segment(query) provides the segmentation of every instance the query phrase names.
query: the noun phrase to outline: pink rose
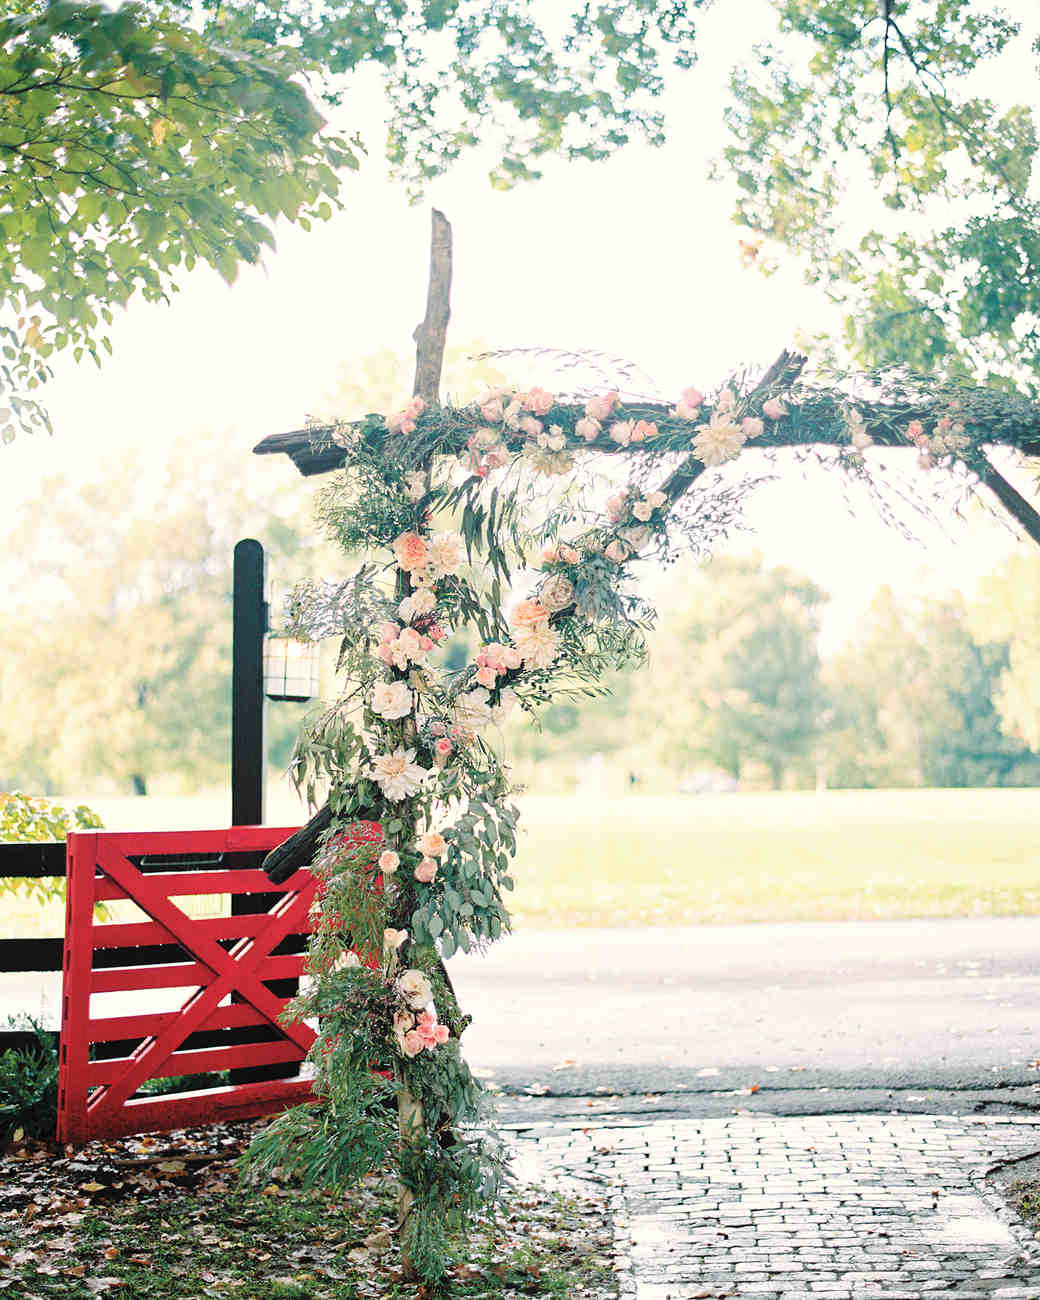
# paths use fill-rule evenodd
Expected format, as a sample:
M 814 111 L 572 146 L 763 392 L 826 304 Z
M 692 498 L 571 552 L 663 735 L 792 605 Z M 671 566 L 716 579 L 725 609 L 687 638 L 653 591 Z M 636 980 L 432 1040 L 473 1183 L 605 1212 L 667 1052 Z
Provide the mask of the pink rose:
M 414 878 L 421 883 L 430 884 L 435 880 L 438 869 L 438 864 L 431 859 L 425 858 L 415 867 L 413 872 Z
M 396 639 L 401 630 L 400 625 L 394 622 L 386 621 L 381 624 L 380 629 L 380 636 L 381 642 L 385 643 Z
M 741 422 L 741 429 L 747 438 L 754 438 L 762 435 L 764 431 L 764 423 L 762 419 L 755 417 L 745 417 Z
M 617 540 L 615 540 L 605 547 L 603 554 L 610 560 L 616 563 L 622 563 L 628 558 L 629 550 L 625 544 Z
M 631 437 L 631 442 L 640 442 L 655 438 L 659 431 L 656 423 L 643 420 L 638 420 L 634 426 Z
M 907 427 L 907 435 L 912 441 L 917 442 L 924 434 L 924 426 L 920 420 L 912 420 Z
M 509 465 L 511 458 L 509 451 L 505 446 L 499 445 L 488 450 L 485 454 L 484 460 L 486 468 L 490 470 L 507 467 Z
M 554 404 L 554 397 L 545 390 L 539 387 L 534 387 L 523 398 L 524 404 L 535 416 L 543 416 L 547 414 Z
M 618 398 L 618 393 L 614 391 L 605 395 L 592 397 L 587 402 L 585 408 L 586 416 L 601 422 L 609 416 Z
M 537 438 L 543 431 L 543 424 L 532 416 L 528 415 L 519 419 L 518 423 L 518 427 L 524 434 L 530 438 Z
M 450 1036 L 450 1032 L 447 1026 L 439 1023 L 434 1027 L 434 1040 L 437 1045 L 442 1045 L 447 1042 Z
M 431 724 L 430 731 L 435 736 L 444 736 L 446 732 L 446 728 L 444 723 L 436 721 Z
M 411 400 L 407 409 L 409 413 L 413 418 L 419 416 L 424 413 L 427 408 L 427 403 L 423 397 L 416 395 Z
M 476 673 L 476 680 L 482 686 L 489 689 L 493 689 L 497 681 L 497 673 L 495 669 L 489 666 L 481 666 Z
M 587 416 L 576 421 L 575 430 L 576 435 L 584 439 L 588 442 L 594 441 L 598 437 L 602 427 L 599 421 L 595 419 Z
M 778 420 L 787 415 L 788 413 L 787 409 L 781 400 L 775 397 L 767 400 L 763 405 L 762 409 L 765 416 L 772 420 Z
M 609 519 L 613 522 L 617 522 L 627 513 L 628 505 L 626 496 L 621 494 L 616 494 L 608 499 L 606 505 L 606 512 Z
M 443 736 L 435 742 L 434 747 L 435 753 L 442 757 L 446 757 L 452 753 L 453 749 L 453 744 L 450 740 Z
M 522 657 L 519 651 L 514 647 L 506 647 L 503 652 L 502 660 L 504 669 L 514 670 L 520 668 L 522 661 Z
M 682 403 L 691 408 L 697 408 L 701 406 L 705 399 L 705 395 L 699 390 L 694 387 L 688 387 L 682 391 L 681 396 Z
M 413 1058 L 420 1053 L 425 1045 L 422 1038 L 417 1030 L 410 1030 L 404 1034 L 401 1040 L 401 1046 L 404 1053 L 408 1058 Z
M 398 868 L 400 864 L 400 859 L 398 854 L 391 850 L 385 850 L 380 855 L 378 859 L 378 866 L 380 871 L 385 875 L 393 874 Z
M 504 408 L 501 399 L 496 397 L 483 404 L 480 408 L 482 417 L 489 423 L 497 423 L 502 421 L 504 413 Z

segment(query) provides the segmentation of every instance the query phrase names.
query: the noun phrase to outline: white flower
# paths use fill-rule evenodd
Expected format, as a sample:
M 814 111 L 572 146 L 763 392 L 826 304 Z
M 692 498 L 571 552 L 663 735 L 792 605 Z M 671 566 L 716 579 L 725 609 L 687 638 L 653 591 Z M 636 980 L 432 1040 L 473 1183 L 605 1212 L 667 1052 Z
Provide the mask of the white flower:
M 724 412 L 713 414 L 709 423 L 699 425 L 692 441 L 693 454 L 708 467 L 718 466 L 737 456 L 746 441 L 746 435 L 740 426 L 727 418 Z
M 676 418 L 684 420 L 691 421 L 697 418 L 701 415 L 701 404 L 693 405 L 683 399 L 672 409 L 671 414 Z
M 641 522 L 647 522 L 650 518 L 654 508 L 645 500 L 634 502 L 631 512 L 634 518 Z
M 520 421 L 524 415 L 523 405 L 519 398 L 513 398 L 505 408 L 503 415 L 503 422 L 507 428 L 516 431 L 520 426 Z
M 564 610 L 574 603 L 575 589 L 573 583 L 560 573 L 549 578 L 543 585 L 537 596 L 538 603 L 551 614 Z
M 561 642 L 558 632 L 550 628 L 547 619 L 514 629 L 514 645 L 523 658 L 525 667 L 539 669 L 548 668 L 559 654 Z
M 456 573 L 463 560 L 463 547 L 461 537 L 455 532 L 441 532 L 434 535 L 429 539 L 427 549 L 428 554 L 427 569 L 430 574 L 440 578 Z
M 385 797 L 394 802 L 410 797 L 417 793 L 424 779 L 430 775 L 430 771 L 415 764 L 416 750 L 398 747 L 394 752 L 375 756 L 369 775 L 376 781 Z
M 639 551 L 650 539 L 650 530 L 644 526 L 622 528 L 620 532 L 622 537 L 634 551 Z
M 407 493 L 409 501 L 416 503 L 426 495 L 426 475 L 421 471 L 413 471 L 405 473 L 405 479 L 407 486 Z
M 436 606 L 436 599 L 433 593 L 427 589 L 420 589 L 402 600 L 398 608 L 398 612 L 404 623 L 409 623 L 414 618 L 432 613 Z
M 617 421 L 611 427 L 609 434 L 610 438 L 621 446 L 627 446 L 630 442 L 633 429 L 633 421 Z
M 404 929 L 399 930 L 391 928 L 385 928 L 383 932 L 383 946 L 384 952 L 395 952 L 402 947 L 408 938 L 408 931 Z
M 644 498 L 653 511 L 659 509 L 667 502 L 667 495 L 662 491 L 656 491 L 649 494 Z
M 433 997 L 432 987 L 427 977 L 422 971 L 415 969 L 409 969 L 402 973 L 397 982 L 397 990 L 408 1007 L 414 1010 L 421 1010 L 431 1002 Z
M 517 696 L 515 691 L 510 688 L 505 688 L 500 691 L 499 703 L 491 709 L 493 720 L 497 725 L 501 725 L 512 713 L 517 703 Z
M 355 952 L 349 950 L 342 952 L 331 968 L 332 972 L 348 969 L 360 968 L 361 964 L 360 958 Z
M 455 701 L 454 718 L 457 724 L 471 731 L 476 731 L 492 722 L 492 713 L 488 703 L 490 696 L 488 690 L 482 687 L 477 687 L 470 691 L 459 695 Z
M 373 712 L 387 720 L 399 719 L 410 714 L 412 707 L 412 694 L 406 682 L 396 681 L 389 683 L 381 681 L 375 684 L 371 701 L 371 708 Z

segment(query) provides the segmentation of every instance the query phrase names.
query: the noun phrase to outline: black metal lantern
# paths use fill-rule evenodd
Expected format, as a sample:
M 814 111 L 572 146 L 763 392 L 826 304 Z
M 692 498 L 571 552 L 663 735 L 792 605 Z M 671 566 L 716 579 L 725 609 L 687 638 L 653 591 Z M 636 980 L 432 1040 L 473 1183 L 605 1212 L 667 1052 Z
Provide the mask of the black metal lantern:
M 320 643 L 300 641 L 290 637 L 268 634 L 264 640 L 263 674 L 265 695 L 270 700 L 306 702 L 320 694 L 319 657 Z

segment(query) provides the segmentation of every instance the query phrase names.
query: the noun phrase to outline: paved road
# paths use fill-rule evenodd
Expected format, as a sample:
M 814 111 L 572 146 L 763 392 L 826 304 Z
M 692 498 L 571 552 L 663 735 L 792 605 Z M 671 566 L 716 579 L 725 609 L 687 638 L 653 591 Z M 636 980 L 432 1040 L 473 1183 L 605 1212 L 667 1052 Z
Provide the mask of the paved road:
M 953 920 L 539 932 L 509 936 L 483 957 L 456 957 L 450 966 L 463 1006 L 475 1019 L 464 1040 L 470 1062 L 507 1091 L 573 1097 L 611 1094 L 698 1094 L 701 1113 L 731 1113 L 735 1107 L 787 1109 L 795 1092 L 806 1094 L 795 1109 L 888 1109 L 894 1092 L 912 1108 L 936 1110 L 934 1092 L 963 1093 L 962 1102 L 976 1110 L 980 1092 L 1019 1106 L 1040 1106 L 1040 1072 L 1030 1066 L 1040 1055 L 1040 918 L 985 918 Z M 840 1100 L 821 1089 L 845 1091 Z

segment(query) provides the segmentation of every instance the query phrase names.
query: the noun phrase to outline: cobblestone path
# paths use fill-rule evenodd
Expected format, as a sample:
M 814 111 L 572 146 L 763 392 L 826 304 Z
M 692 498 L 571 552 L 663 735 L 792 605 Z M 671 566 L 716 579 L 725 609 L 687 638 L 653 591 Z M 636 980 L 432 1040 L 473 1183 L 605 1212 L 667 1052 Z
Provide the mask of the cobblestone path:
M 609 1196 L 615 1217 L 622 1295 L 640 1300 L 689 1300 L 722 1296 L 752 1300 L 844 1300 L 868 1296 L 921 1300 L 932 1296 L 1002 1300 L 1040 1300 L 1040 1245 L 1021 1229 L 982 1180 L 988 1166 L 1040 1150 L 1040 1121 L 1017 1119 L 839 1115 L 798 1118 L 754 1116 L 521 1132 L 521 1169 L 540 1167 L 541 1177 L 566 1176 L 590 1181 Z

